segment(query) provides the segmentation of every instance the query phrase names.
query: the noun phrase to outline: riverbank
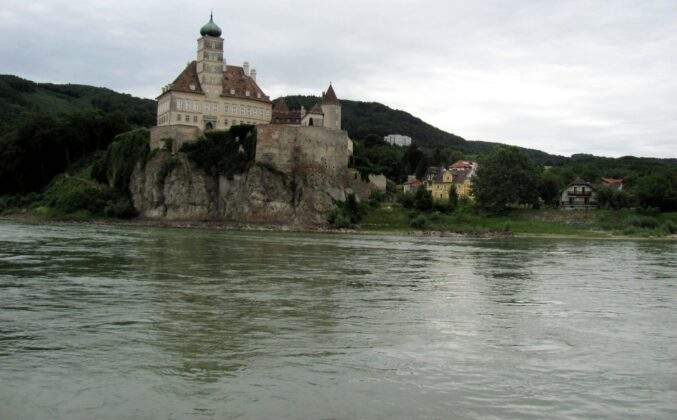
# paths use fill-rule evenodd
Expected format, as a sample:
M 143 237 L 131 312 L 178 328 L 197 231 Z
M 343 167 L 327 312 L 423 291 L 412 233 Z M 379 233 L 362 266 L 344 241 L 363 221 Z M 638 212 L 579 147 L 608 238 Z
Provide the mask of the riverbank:
M 339 234 L 397 235 L 426 237 L 461 237 L 494 238 L 526 237 L 560 239 L 655 240 L 677 241 L 677 235 L 656 227 L 647 229 L 633 227 L 628 220 L 635 213 L 608 211 L 569 212 L 555 210 L 516 210 L 505 216 L 492 217 L 466 213 L 440 214 L 431 213 L 424 216 L 428 219 L 427 226 L 420 228 L 411 225 L 416 215 L 396 205 L 385 204 L 368 213 L 362 223 L 354 228 L 346 229 L 333 228 L 326 225 L 305 225 L 259 224 L 218 221 L 201 221 L 100 218 L 81 213 L 57 217 L 33 213 L 25 211 L 0 216 L 0 221 L 16 222 L 30 224 L 82 224 L 131 227 L 256 231 Z M 677 213 L 667 213 L 658 216 L 658 223 L 677 223 Z

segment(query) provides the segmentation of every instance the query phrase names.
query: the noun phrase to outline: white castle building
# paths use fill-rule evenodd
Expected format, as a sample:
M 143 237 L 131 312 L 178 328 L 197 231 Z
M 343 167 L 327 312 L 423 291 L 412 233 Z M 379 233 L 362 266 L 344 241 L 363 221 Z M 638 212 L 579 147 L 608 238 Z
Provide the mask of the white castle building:
M 197 41 L 197 59 L 188 63 L 186 67 L 172 83 L 164 87 L 158 100 L 157 126 L 174 125 L 185 125 L 197 127 L 203 130 L 216 129 L 226 129 L 237 124 L 264 124 L 270 122 L 272 114 L 272 104 L 269 98 L 256 83 L 257 72 L 246 62 L 241 66 L 228 65 L 224 57 L 224 40 L 221 36 L 221 30 L 210 15 L 210 21 L 200 29 L 200 37 Z
M 151 147 L 161 147 L 160 140 L 164 138 L 173 138 L 180 143 L 195 139 L 205 130 L 225 130 L 235 125 L 248 124 L 270 124 L 273 119 L 273 107 L 270 99 L 257 84 L 257 71 L 246 62 L 241 66 L 228 65 L 224 57 L 224 40 L 221 36 L 222 32 L 209 15 L 211 20 L 200 29 L 200 37 L 197 41 L 197 59 L 190 62 L 173 82 L 163 87 L 162 92 L 157 98 L 157 126 L 151 129 Z M 341 130 L 341 107 L 331 85 L 322 104 L 301 116 L 304 122 L 298 121 L 303 125 L 312 125 Z

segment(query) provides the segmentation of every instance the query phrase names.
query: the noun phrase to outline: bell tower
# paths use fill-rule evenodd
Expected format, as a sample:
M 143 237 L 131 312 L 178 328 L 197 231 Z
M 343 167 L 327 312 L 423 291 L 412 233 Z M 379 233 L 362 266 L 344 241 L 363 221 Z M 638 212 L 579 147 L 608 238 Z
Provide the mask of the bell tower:
M 225 66 L 223 55 L 223 48 L 224 40 L 221 36 L 222 32 L 220 28 L 214 23 L 212 14 L 210 13 L 210 21 L 199 30 L 201 36 L 198 40 L 197 57 L 197 73 L 200 84 L 203 91 L 208 98 L 214 98 L 222 95 L 223 83 L 223 73 Z

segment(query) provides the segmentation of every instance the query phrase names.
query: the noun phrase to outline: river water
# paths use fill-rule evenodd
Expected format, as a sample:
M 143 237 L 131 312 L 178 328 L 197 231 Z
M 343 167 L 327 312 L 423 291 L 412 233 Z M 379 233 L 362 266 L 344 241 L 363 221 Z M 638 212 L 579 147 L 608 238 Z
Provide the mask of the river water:
M 0 222 L 0 419 L 157 418 L 573 418 L 677 418 L 677 242 L 538 239 L 476 239 L 252 232 L 61 225 L 39 226 Z

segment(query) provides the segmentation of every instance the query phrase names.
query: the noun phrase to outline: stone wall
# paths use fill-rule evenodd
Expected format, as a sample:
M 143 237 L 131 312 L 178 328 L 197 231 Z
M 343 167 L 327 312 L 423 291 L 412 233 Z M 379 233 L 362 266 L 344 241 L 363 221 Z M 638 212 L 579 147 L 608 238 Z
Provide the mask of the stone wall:
M 165 126 L 155 126 L 150 129 L 150 149 L 152 150 L 165 148 L 165 143 L 161 140 L 168 138 L 173 139 L 173 153 L 177 152 L 184 143 L 190 142 L 196 140 L 202 133 L 198 127 L 187 125 L 169 125 Z
M 292 126 L 274 124 L 270 125 L 257 127 L 256 163 L 270 166 L 282 172 L 290 173 L 294 170 L 302 170 L 307 172 L 316 171 L 324 172 L 334 176 L 346 170 L 352 153 L 352 142 L 345 131 L 331 130 L 320 127 L 302 126 Z

